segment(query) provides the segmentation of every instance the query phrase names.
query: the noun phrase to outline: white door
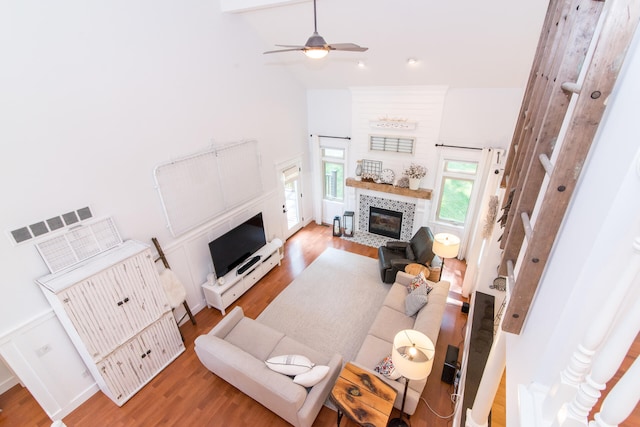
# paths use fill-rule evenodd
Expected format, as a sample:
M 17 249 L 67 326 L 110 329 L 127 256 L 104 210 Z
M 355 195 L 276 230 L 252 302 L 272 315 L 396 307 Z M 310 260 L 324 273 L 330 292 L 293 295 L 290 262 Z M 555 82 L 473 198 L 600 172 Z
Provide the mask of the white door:
M 283 230 L 285 230 L 285 239 L 289 237 L 302 228 L 303 223 L 302 208 L 302 194 L 301 169 L 300 162 L 287 166 L 281 170 L 281 178 L 284 189 L 284 194 L 282 207 L 283 217 Z

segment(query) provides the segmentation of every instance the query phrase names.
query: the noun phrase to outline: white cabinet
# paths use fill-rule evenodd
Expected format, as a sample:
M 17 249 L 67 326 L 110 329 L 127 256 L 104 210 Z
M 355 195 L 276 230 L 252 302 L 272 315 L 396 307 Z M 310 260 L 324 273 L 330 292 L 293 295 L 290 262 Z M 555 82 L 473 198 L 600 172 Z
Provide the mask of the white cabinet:
M 275 239 L 263 247 L 251 256 L 260 256 L 259 261 L 240 274 L 237 270 L 242 269 L 242 265 L 229 272 L 220 280 L 215 284 L 207 283 L 203 284 L 202 286 L 206 301 L 208 306 L 220 310 L 223 315 L 226 314 L 226 308 L 228 307 L 248 290 L 273 268 L 280 263 L 281 258 L 279 249 L 282 245 L 282 240 Z
M 127 241 L 121 245 L 91 259 L 67 272 L 48 275 L 37 280 L 43 291 L 101 390 L 117 404 L 122 405 L 159 372 L 185 350 L 182 340 L 169 304 L 160 283 L 151 252 L 147 245 L 133 241 Z

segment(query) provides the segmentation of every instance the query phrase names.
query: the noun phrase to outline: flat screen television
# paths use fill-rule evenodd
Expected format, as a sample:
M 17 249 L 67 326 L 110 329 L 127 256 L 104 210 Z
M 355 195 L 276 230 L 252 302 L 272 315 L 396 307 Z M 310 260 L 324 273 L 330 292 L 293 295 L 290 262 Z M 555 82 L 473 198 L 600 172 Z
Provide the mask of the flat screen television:
M 262 247 L 266 245 L 266 241 L 262 213 L 261 212 L 224 234 L 209 243 L 209 248 L 213 263 L 216 276 L 220 278 L 242 263 Z

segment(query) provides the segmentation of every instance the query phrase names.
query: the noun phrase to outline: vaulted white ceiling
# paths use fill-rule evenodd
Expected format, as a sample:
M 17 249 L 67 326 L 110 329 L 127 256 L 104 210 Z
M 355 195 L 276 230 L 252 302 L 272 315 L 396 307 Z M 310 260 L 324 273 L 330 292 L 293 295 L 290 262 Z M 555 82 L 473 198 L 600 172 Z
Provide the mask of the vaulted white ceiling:
M 329 44 L 351 42 L 370 48 L 365 52 L 332 52 L 321 60 L 308 59 L 300 52 L 288 52 L 263 55 L 265 65 L 287 69 L 308 88 L 339 89 L 353 86 L 442 85 L 473 88 L 508 87 L 525 87 L 548 4 L 547 0 L 514 1 L 510 0 L 439 0 L 317 0 L 318 31 Z M 256 46 L 256 54 L 261 56 L 263 51 L 277 49 L 276 44 L 303 45 L 313 32 L 313 2 L 308 0 L 221 0 L 221 10 L 237 16 L 253 28 L 263 42 L 263 46 Z M 408 64 L 409 57 L 418 61 L 413 65 Z M 358 60 L 365 66 L 358 67 Z

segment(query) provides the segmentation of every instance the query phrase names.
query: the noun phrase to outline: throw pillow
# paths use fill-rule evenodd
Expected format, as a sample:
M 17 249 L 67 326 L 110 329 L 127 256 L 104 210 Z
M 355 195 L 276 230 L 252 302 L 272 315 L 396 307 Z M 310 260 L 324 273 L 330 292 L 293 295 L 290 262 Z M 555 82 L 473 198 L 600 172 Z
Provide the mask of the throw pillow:
M 410 293 L 419 286 L 424 283 L 426 286 L 426 279 L 423 272 L 422 271 L 412 279 L 410 283 L 407 287 L 408 292 Z
M 329 366 L 320 365 L 316 365 L 310 370 L 304 373 L 296 375 L 293 380 L 293 382 L 300 385 L 304 387 L 312 387 L 319 383 L 326 375 L 330 370 Z
M 408 292 L 410 293 L 421 285 L 425 286 L 427 290 L 427 294 L 431 292 L 433 289 L 433 287 L 429 285 L 429 283 L 423 272 L 422 271 L 412 279 L 410 283 L 407 287 Z
M 401 376 L 396 370 L 393 364 L 391 354 L 379 362 L 374 369 L 374 371 L 379 373 L 392 380 L 396 380 Z
M 413 316 L 418 313 L 419 310 L 427 304 L 428 300 L 428 292 L 427 285 L 422 284 L 410 292 L 405 299 L 405 314 L 408 316 Z
M 285 375 L 294 376 L 305 373 L 312 369 L 314 365 L 307 357 L 300 355 L 283 355 L 270 358 L 264 363 L 271 369 Z

